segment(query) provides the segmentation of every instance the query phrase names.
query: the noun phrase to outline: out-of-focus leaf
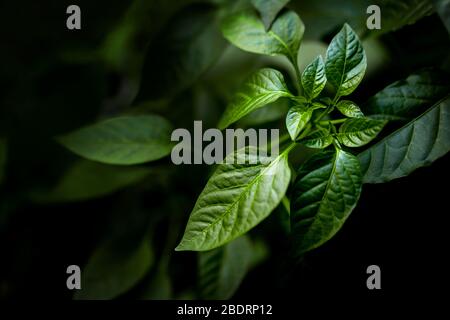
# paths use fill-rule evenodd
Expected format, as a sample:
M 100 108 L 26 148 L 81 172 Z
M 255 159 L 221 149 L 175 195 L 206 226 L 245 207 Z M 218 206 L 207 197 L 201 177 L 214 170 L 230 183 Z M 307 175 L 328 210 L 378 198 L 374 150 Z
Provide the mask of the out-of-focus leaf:
M 309 39 L 320 40 L 329 35 L 341 26 L 346 22 L 353 26 L 358 33 L 363 30 L 367 30 L 366 23 L 367 16 L 365 13 L 368 6 L 374 2 L 373 0 L 342 0 L 338 1 L 334 0 L 309 1 L 301 0 L 291 0 L 290 5 L 295 11 L 299 13 L 302 19 L 307 27 L 305 31 L 305 39 Z
M 148 168 L 115 166 L 99 164 L 91 161 L 81 160 L 70 167 L 61 180 L 53 189 L 48 192 L 35 192 L 30 195 L 32 200 L 41 203 L 53 203 L 79 201 L 91 199 L 107 195 L 126 187 L 136 183 L 147 176 L 152 171 Z
M 224 163 L 219 165 L 198 198 L 190 217 L 183 237 L 176 250 L 180 251 L 184 250 L 205 251 L 215 248 L 227 243 L 245 233 L 267 217 L 280 202 L 286 192 L 290 179 L 291 172 L 288 163 L 288 154 L 291 149 L 287 149 L 278 156 L 269 157 L 257 154 L 256 148 L 244 148 L 231 154 L 225 159 Z
M 336 96 L 339 97 L 348 95 L 354 91 L 362 80 L 367 66 L 366 56 L 362 45 L 357 35 L 348 24 L 344 24 L 343 28 L 340 31 L 333 39 L 328 47 L 325 66 L 327 81 L 333 86 L 336 91 Z
M 58 141 L 73 152 L 87 159 L 109 164 L 128 165 L 142 163 L 162 158 L 170 153 L 172 146 L 170 139 L 172 131 L 172 127 L 169 122 L 160 116 L 152 115 L 140 115 L 136 116 L 125 116 L 109 119 L 87 127 L 82 128 L 71 133 L 59 137 Z
M 432 5 L 430 0 L 342 0 L 338 1 L 334 0 L 308 1 L 300 0 L 292 0 L 291 7 L 301 14 L 301 16 L 307 26 L 305 36 L 309 39 L 319 39 L 329 34 L 339 26 L 346 22 L 353 26 L 359 35 L 366 34 L 376 36 L 402 28 L 404 26 L 414 23 L 423 17 L 432 13 Z M 366 11 L 370 5 L 378 5 L 381 10 L 381 30 L 368 30 L 366 23 L 369 16 Z
M 271 1 L 263 0 L 251 0 L 252 3 L 259 12 L 260 14 L 266 30 L 269 30 L 271 26 L 273 21 L 277 15 L 281 10 L 290 0 L 269 0 Z
M 394 31 L 408 25 L 413 24 L 420 19 L 432 13 L 433 9 L 432 2 L 429 0 L 378 0 L 373 2 L 380 7 L 381 13 L 381 30 L 371 30 L 371 33 L 378 35 L 384 33 Z
M 288 111 L 289 107 L 288 99 L 280 99 L 276 101 L 254 111 L 249 114 L 238 121 L 238 126 L 255 126 L 263 124 L 280 119 L 285 116 Z
M 433 0 L 433 3 L 435 7 L 437 12 L 441 18 L 444 23 L 444 24 L 449 32 L 450 34 L 450 0 Z
M 250 265 L 251 269 L 256 267 L 261 264 L 265 261 L 270 257 L 270 250 L 266 242 L 261 239 L 252 239 L 252 259 Z
M 406 120 L 418 115 L 426 109 L 444 97 L 450 90 L 450 79 L 449 75 L 437 70 L 426 70 L 412 74 L 405 79 L 393 83 L 379 92 L 367 101 L 363 108 L 364 112 L 369 115 L 374 115 L 378 119 L 385 118 L 390 121 L 393 118 Z
M 304 31 L 304 27 L 303 23 L 295 12 L 287 10 L 281 13 L 275 20 L 270 30 L 266 32 L 264 25 L 260 19 L 254 11 L 246 11 L 237 13 L 226 18 L 222 25 L 222 31 L 225 37 L 232 43 L 243 50 L 259 54 L 274 55 L 283 55 L 293 62 L 297 64 L 297 56 Z
M 126 292 L 135 286 L 146 274 L 153 262 L 153 251 L 147 239 L 144 239 L 141 243 L 127 242 L 126 239 L 118 239 L 111 241 L 107 241 L 96 249 L 90 258 L 87 264 L 81 271 L 81 290 L 77 291 L 74 297 L 77 300 L 103 300 L 115 298 Z
M 156 99 L 171 96 L 190 86 L 219 58 L 225 47 L 225 43 L 216 24 L 216 11 L 214 7 L 204 4 L 197 4 L 184 9 L 173 17 L 168 24 L 168 29 L 157 39 L 150 46 L 145 60 L 140 90 L 137 100 Z
M 416 169 L 420 167 L 428 165 L 445 154 L 450 150 L 450 97 L 447 96 L 421 115 L 358 155 L 361 165 L 361 169 L 364 175 L 363 183 L 381 183 L 385 182 L 408 175 Z
M 172 282 L 170 276 L 168 272 L 168 267 L 166 263 L 161 263 L 158 267 L 155 273 L 150 278 L 148 283 L 143 290 L 143 293 L 140 298 L 144 300 L 167 300 L 172 298 Z
M 174 12 L 193 1 L 194 0 L 178 0 L 174 1 L 158 0 L 146 1 L 148 0 L 134 0 L 128 8 L 119 24 L 108 33 L 100 49 L 100 53 L 105 61 L 120 70 L 129 71 L 141 66 L 143 58 L 146 52 L 145 48 L 148 44 L 158 33 Z
M 240 91 L 238 91 L 230 105 L 226 109 L 218 125 L 219 129 L 224 129 L 244 116 L 255 110 L 275 101 L 281 97 L 288 97 L 292 96 L 288 89 L 283 77 L 282 73 L 274 69 L 266 68 L 258 71 L 249 77 Z
M 6 139 L 0 138 L 0 185 L 3 181 L 3 180 L 5 172 L 5 168 L 7 156 L 7 148 Z
M 235 292 L 244 278 L 251 264 L 253 255 L 252 248 L 252 244 L 246 236 L 242 236 L 222 247 L 209 251 L 199 253 L 199 284 L 200 294 L 203 299 L 221 299 L 219 300 L 229 299 Z

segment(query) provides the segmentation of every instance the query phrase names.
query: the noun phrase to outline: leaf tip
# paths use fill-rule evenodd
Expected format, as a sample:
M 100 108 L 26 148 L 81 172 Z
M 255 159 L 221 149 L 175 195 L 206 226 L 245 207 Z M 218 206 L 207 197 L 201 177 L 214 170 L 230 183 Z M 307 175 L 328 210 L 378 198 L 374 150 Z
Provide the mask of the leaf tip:
M 187 250 L 184 246 L 182 241 L 177 247 L 175 247 L 174 251 L 178 251 L 177 252 L 181 251 L 185 251 Z

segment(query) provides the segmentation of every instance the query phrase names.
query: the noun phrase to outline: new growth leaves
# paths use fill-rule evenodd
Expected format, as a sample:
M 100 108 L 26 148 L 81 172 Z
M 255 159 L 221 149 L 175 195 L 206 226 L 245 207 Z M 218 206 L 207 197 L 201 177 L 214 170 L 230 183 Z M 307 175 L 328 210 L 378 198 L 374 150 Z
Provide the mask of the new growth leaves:
M 362 45 L 358 37 L 348 24 L 345 24 L 338 34 L 333 38 L 327 50 L 325 68 L 328 81 L 334 88 L 336 91 L 336 97 L 346 96 L 352 93 L 361 82 L 367 66 L 367 59 Z
M 297 63 L 297 58 L 298 52 L 304 32 L 305 27 L 298 15 L 294 11 L 286 10 L 280 13 L 267 32 L 263 23 L 258 16 L 256 12 L 252 11 L 246 11 L 231 15 L 225 19 L 222 25 L 222 32 L 226 39 L 242 50 L 254 53 L 269 55 L 285 55 L 295 66 Z

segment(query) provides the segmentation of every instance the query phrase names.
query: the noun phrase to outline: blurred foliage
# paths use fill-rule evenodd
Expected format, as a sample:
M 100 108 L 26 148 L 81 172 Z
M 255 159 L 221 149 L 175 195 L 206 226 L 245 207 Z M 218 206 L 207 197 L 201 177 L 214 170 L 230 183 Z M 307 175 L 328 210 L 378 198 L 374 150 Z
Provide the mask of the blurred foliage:
M 2 43 L 0 58 L 3 62 L 1 82 L 0 113 L 0 248 L 5 247 L 0 270 L 0 298 L 27 295 L 28 286 L 36 281 L 33 272 L 35 264 L 58 265 L 46 271 L 49 292 L 72 299 L 72 293 L 64 289 L 64 271 L 69 263 L 82 266 L 83 288 L 75 297 L 92 299 L 129 298 L 149 299 L 192 298 L 227 298 L 233 296 L 245 274 L 258 265 L 263 267 L 276 248 L 276 257 L 280 257 L 282 242 L 273 239 L 283 238 L 288 227 L 286 213 L 281 205 L 269 219 L 249 233 L 249 237 L 229 244 L 220 254 L 226 264 L 213 267 L 219 270 L 216 279 L 199 279 L 197 253 L 177 253 L 173 251 L 190 212 L 211 171 L 205 166 L 172 166 L 168 157 L 143 165 L 126 167 L 101 164 L 81 159 L 58 144 L 55 138 L 111 116 L 137 114 L 158 114 L 178 128 L 191 128 L 194 120 L 204 120 L 204 126 L 214 127 L 233 93 L 250 73 L 262 67 L 276 67 L 288 75 L 294 73 L 286 58 L 257 56 L 228 45 L 218 29 L 222 20 L 228 13 L 263 1 L 238 0 L 197 0 L 61 1 L 5 1 L 0 4 Z M 351 98 L 360 103 L 389 84 L 423 67 L 450 67 L 449 4 L 444 0 L 434 0 L 439 15 L 435 14 L 431 1 L 419 0 L 341 1 L 294 0 L 287 6 L 298 13 L 306 27 L 298 61 L 301 71 L 316 55 L 325 53 L 327 41 L 347 21 L 363 38 L 368 60 L 368 71 L 359 91 Z M 238 126 L 277 127 L 285 131 L 283 116 L 290 105 L 282 100 L 243 118 Z M 382 9 L 383 33 L 366 30 L 366 9 L 369 4 L 379 4 Z M 66 7 L 77 3 L 82 9 L 82 30 L 72 31 L 65 29 Z M 53 247 L 45 247 L 47 235 L 55 243 L 67 243 L 67 252 L 60 257 Z M 240 270 L 227 270 L 226 259 L 236 259 L 243 263 Z M 311 152 L 306 150 L 293 158 L 294 164 L 302 163 Z M 51 281 L 55 267 L 63 276 Z M 274 18 L 267 16 L 265 21 L 268 26 Z M 70 220 L 78 218 L 81 222 L 71 225 Z M 263 269 L 269 278 L 273 269 Z M 284 262 L 279 262 L 281 270 L 286 267 Z M 202 256 L 200 264 L 209 258 Z

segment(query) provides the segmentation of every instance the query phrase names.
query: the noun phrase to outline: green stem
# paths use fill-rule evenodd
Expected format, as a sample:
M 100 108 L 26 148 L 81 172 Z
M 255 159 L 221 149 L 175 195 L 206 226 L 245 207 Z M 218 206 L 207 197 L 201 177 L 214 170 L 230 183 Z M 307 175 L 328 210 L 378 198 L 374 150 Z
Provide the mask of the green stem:
M 290 139 L 290 135 L 288 133 L 283 135 L 278 139 L 278 146 L 279 146 L 286 141 Z M 267 144 L 261 147 L 262 148 L 266 149 L 270 149 L 272 145 L 272 141 L 270 140 Z
M 285 195 L 282 199 L 282 205 L 283 205 L 285 209 L 289 216 L 290 214 L 290 202 L 289 200 Z
M 296 140 L 300 140 L 306 136 L 311 132 L 311 129 L 312 127 L 310 123 L 308 123 L 300 136 L 298 136 Z
M 295 84 L 296 82 L 296 87 L 298 92 L 296 93 L 300 94 L 301 90 L 301 76 L 298 64 L 296 57 L 292 56 L 291 57 L 289 60 L 290 60 L 295 70 L 296 79 Z
M 345 121 L 349 119 L 346 118 L 341 118 L 343 119 L 330 120 L 326 120 L 318 122 L 321 124 L 325 124 L 329 123 L 333 124 L 337 124 L 345 122 Z
M 284 150 L 283 150 L 282 154 L 287 154 L 299 144 L 293 143 L 292 143 Z
M 324 112 L 321 113 L 314 122 L 316 123 L 320 121 L 320 119 L 321 119 L 329 112 L 330 108 L 331 107 L 327 107 L 324 111 Z
M 290 135 L 287 133 L 283 135 L 279 138 L 279 145 L 286 141 L 290 139 Z
M 332 105 L 335 105 L 336 104 L 340 97 L 339 93 L 339 89 L 337 93 L 336 91 L 336 94 L 332 101 Z

